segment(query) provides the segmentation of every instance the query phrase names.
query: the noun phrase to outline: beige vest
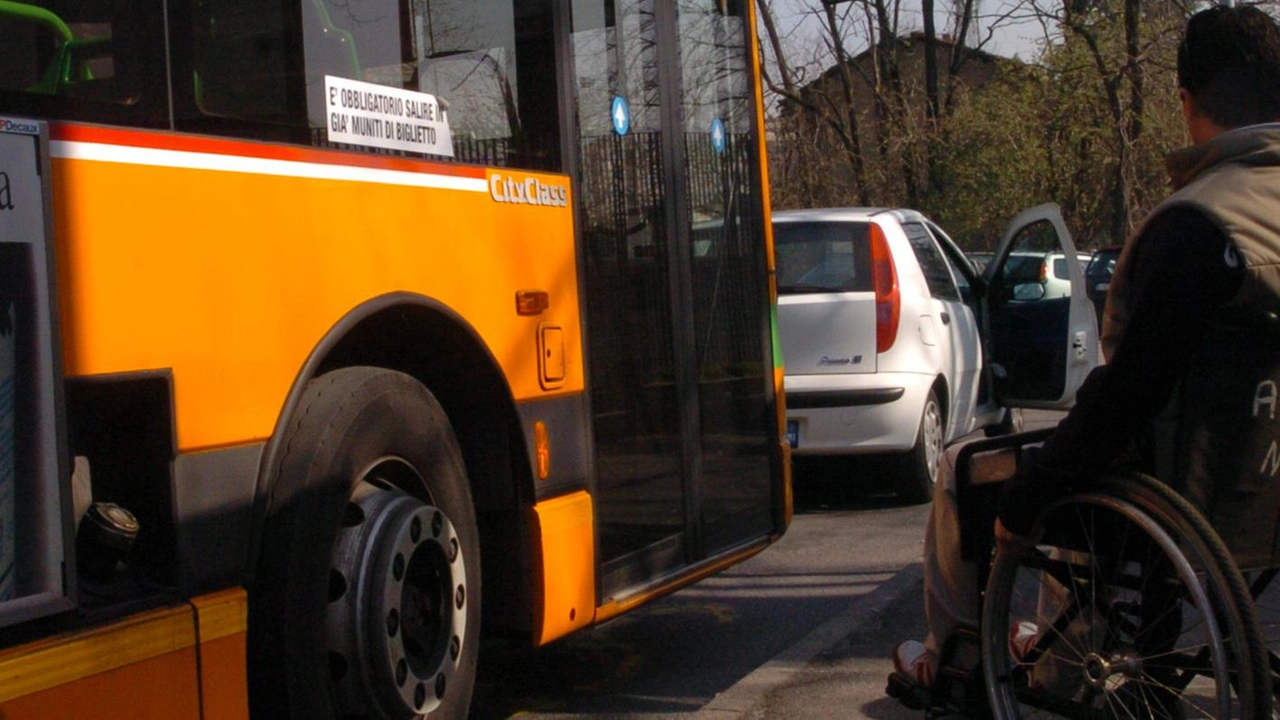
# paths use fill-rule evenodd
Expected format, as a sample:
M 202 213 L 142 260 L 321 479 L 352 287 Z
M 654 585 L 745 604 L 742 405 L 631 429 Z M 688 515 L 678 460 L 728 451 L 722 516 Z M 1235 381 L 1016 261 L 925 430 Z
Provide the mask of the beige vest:
M 1231 310 L 1211 324 L 1203 341 L 1194 351 L 1187 376 L 1145 439 L 1154 471 L 1205 513 L 1243 569 L 1280 565 L 1280 322 L 1267 319 L 1267 313 L 1280 313 L 1280 123 L 1232 130 L 1208 142 L 1173 153 L 1167 162 L 1176 191 L 1150 214 L 1152 218 L 1174 206 L 1193 207 L 1223 231 L 1233 244 L 1224 262 L 1244 262 L 1247 274 L 1239 292 L 1227 303 Z M 1132 313 L 1129 305 L 1130 257 L 1146 223 L 1123 248 L 1108 296 L 1103 331 L 1103 351 L 1111 358 Z M 1141 242 L 1159 242 L 1158 236 Z
M 1280 124 L 1266 124 L 1229 131 L 1205 143 L 1171 153 L 1167 163 L 1173 185 L 1177 190 L 1155 209 L 1126 243 L 1117 262 L 1105 308 L 1101 342 L 1105 356 L 1111 357 L 1131 314 L 1128 304 L 1129 260 L 1136 242 L 1152 219 L 1173 206 L 1192 206 L 1225 232 L 1242 255 L 1250 275 L 1240 292 L 1229 305 L 1253 306 L 1270 311 L 1280 310 Z

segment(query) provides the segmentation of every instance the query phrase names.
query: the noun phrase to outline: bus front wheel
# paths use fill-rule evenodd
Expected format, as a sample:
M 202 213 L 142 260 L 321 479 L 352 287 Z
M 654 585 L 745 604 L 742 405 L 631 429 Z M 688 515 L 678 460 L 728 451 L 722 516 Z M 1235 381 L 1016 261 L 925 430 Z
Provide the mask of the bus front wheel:
M 288 432 L 265 517 L 258 571 L 250 591 L 249 644 L 250 699 L 254 717 L 304 718 L 466 716 L 474 684 L 478 649 L 481 595 L 479 543 L 469 486 L 457 442 L 443 409 L 428 390 L 411 376 L 379 368 L 357 367 L 333 371 L 310 382 Z

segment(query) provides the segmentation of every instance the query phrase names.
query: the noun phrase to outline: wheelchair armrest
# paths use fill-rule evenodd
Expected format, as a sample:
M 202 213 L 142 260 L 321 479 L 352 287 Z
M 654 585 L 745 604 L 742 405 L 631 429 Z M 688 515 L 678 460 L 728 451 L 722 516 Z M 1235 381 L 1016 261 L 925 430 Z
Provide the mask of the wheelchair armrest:
M 1028 445 L 1042 443 L 1053 433 L 1052 427 L 989 438 L 968 443 L 959 451 L 956 462 L 956 488 L 957 496 L 974 485 L 971 471 L 972 459 L 975 455 L 1004 449 L 1015 449 L 1020 460 L 1022 448 Z
M 997 504 L 1002 483 L 989 477 L 975 477 L 973 472 L 974 458 L 980 454 L 1008 450 L 1014 451 L 1014 468 L 1021 457 L 1023 447 L 1045 441 L 1052 432 L 1052 428 L 1037 430 L 974 441 L 964 446 L 957 455 L 955 473 L 961 556 L 966 561 L 975 562 L 984 567 L 994 545 L 994 523 L 997 513 Z

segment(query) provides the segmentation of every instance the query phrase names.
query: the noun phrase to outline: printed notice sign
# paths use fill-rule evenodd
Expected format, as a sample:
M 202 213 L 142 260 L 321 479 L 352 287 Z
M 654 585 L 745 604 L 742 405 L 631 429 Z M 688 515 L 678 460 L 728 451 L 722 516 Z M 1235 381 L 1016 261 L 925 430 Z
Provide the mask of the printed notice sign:
M 74 521 L 64 469 L 70 459 L 59 439 L 63 426 L 55 388 L 61 379 L 56 327 L 57 296 L 52 294 L 52 199 L 48 125 L 42 121 L 0 116 L 0 636 L 8 626 L 75 607 L 76 575 L 64 573 L 74 541 Z
M 448 156 L 453 157 L 453 147 L 447 114 L 434 95 L 326 75 L 325 84 L 327 139 L 331 142 Z
M 16 535 L 14 525 L 16 515 L 14 458 L 15 454 L 15 399 L 14 395 L 15 359 L 14 315 L 12 303 L 0 298 L 0 601 L 12 599 L 15 593 L 15 545 Z
M 44 200 L 37 144 L 40 128 L 34 121 L 0 118 L 0 249 L 0 262 L 7 267 L 0 267 L 0 601 L 13 599 L 16 594 L 16 566 L 18 558 L 16 526 L 16 434 L 18 423 L 16 400 L 19 390 L 16 372 L 16 350 L 19 342 L 30 342 L 28 338 L 17 338 L 17 315 L 22 309 L 15 306 L 15 300 L 21 291 L 13 285 L 25 268 L 25 264 L 13 261 L 15 248 L 41 241 L 44 237 Z

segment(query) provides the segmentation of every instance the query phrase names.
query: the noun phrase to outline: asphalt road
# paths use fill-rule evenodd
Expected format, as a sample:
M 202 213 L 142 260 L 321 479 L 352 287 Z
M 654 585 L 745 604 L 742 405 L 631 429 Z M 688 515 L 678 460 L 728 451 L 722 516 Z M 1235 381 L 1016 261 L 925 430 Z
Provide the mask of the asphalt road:
M 536 650 L 490 646 L 485 648 L 472 718 L 628 718 L 845 717 L 920 718 L 883 695 L 884 681 L 890 669 L 889 652 L 900 639 L 923 636 L 919 559 L 928 505 L 903 506 L 868 482 L 881 472 L 873 462 L 824 466 L 797 475 L 795 519 L 784 538 L 752 559 L 608 623 Z M 1056 422 L 1057 414 L 1029 413 L 1027 430 Z M 871 489 L 849 491 L 854 485 Z
M 818 499 L 798 501 L 793 525 L 779 542 L 746 562 L 606 624 L 535 651 L 486 649 L 473 717 L 657 717 L 698 711 L 752 672 L 792 646 L 830 618 L 847 613 L 855 602 L 919 559 L 927 506 L 898 506 L 887 499 L 865 498 L 831 503 Z

